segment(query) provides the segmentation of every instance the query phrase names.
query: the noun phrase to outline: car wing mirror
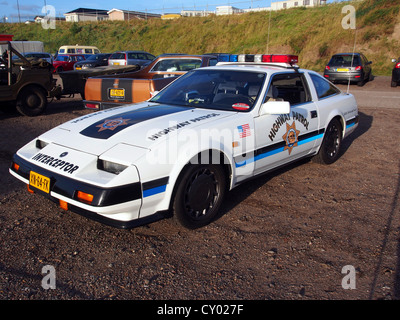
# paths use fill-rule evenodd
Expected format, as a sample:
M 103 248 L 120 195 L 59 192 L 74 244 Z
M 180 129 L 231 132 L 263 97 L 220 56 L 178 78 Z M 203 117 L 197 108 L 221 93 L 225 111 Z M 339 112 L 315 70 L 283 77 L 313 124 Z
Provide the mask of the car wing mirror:
M 261 105 L 260 115 L 272 115 L 285 114 L 289 114 L 290 112 L 290 103 L 286 101 L 269 101 Z
M 393 62 L 391 63 L 396 63 L 398 61 L 395 59 L 390 60 Z

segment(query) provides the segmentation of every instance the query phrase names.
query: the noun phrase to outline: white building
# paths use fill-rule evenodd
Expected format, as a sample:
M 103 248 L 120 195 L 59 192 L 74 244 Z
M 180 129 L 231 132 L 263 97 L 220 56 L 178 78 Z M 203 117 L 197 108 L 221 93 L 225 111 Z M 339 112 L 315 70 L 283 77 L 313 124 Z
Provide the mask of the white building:
M 271 5 L 271 10 L 278 10 L 291 8 L 304 6 L 307 7 L 312 7 L 322 5 L 322 4 L 326 4 L 326 0 L 283 0 L 281 1 L 272 2 Z
M 108 18 L 107 10 L 95 9 L 83 8 L 79 8 L 72 11 L 65 13 L 64 15 L 67 22 L 71 22 L 90 21 L 94 21 L 107 20 Z
M 236 8 L 231 6 L 219 6 L 217 7 L 216 8 L 216 15 L 226 15 L 242 13 L 244 12 L 243 9 Z
M 209 15 L 213 13 L 213 12 L 205 10 L 182 10 L 181 12 L 181 16 L 190 17 L 204 17 Z

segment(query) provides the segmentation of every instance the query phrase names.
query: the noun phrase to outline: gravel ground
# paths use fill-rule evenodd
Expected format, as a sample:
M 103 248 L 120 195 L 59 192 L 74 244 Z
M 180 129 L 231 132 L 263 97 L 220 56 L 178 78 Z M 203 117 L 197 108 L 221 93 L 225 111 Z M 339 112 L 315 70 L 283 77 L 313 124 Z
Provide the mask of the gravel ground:
M 39 134 L 65 121 L 92 112 L 84 109 L 78 98 L 58 101 L 51 103 L 45 115 L 33 118 L 0 114 L 0 121 L 2 128 L 0 146 L 0 224 L 0 300 L 87 300 L 91 299 L 144 300 L 339 300 L 400 299 L 400 248 L 399 227 L 400 149 L 396 139 L 400 136 L 400 106 L 397 98 L 384 107 L 376 108 L 360 105 L 360 124 L 356 132 L 344 142 L 343 154 L 337 162 L 327 167 L 305 160 L 242 185 L 228 194 L 220 218 L 202 229 L 190 231 L 177 225 L 170 218 L 149 225 L 127 230 L 115 229 L 62 210 L 54 204 L 38 195 L 28 193 L 26 187 L 8 173 L 11 157 L 19 148 Z M 43 289 L 43 266 L 53 266 L 56 276 L 56 289 Z M 386 89 L 386 83 L 375 82 L 356 89 L 364 96 L 374 96 L 374 90 Z M 355 273 L 355 277 L 346 282 L 347 272 L 341 271 L 346 265 Z M 354 285 L 355 289 L 343 289 L 342 283 Z

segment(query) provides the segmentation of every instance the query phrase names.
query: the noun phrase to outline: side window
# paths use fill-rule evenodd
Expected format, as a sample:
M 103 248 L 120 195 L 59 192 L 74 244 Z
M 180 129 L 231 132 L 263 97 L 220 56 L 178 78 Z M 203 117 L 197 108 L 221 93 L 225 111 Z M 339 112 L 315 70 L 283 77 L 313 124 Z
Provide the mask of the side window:
M 335 87 L 329 82 L 320 76 L 315 74 L 310 74 L 310 76 L 312 80 L 316 90 L 318 98 L 322 99 L 326 97 L 340 93 L 340 90 Z
M 218 60 L 216 59 L 210 59 L 209 62 L 209 66 L 215 66 L 218 62 Z
M 265 100 L 266 103 L 268 100 L 283 101 L 288 101 L 292 107 L 293 106 L 311 101 L 311 97 L 309 89 L 306 81 L 303 74 L 299 73 L 285 73 L 281 74 L 278 74 L 273 77 L 270 83 L 268 91 Z

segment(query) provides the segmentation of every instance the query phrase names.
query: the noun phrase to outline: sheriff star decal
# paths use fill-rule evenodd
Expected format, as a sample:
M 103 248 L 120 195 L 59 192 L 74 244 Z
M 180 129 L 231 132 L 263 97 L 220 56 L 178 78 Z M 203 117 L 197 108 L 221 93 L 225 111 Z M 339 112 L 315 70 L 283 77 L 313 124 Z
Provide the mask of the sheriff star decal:
M 100 132 L 106 130 L 114 130 L 118 127 L 120 126 L 127 125 L 129 120 L 130 119 L 123 119 L 121 116 L 120 118 L 112 119 L 105 120 L 103 123 L 95 126 L 101 128 L 97 131 Z
M 300 131 L 296 129 L 295 122 L 294 120 L 291 126 L 287 122 L 286 125 L 286 132 L 282 137 L 286 143 L 286 145 L 284 148 L 284 150 L 288 150 L 289 154 L 289 156 L 293 148 L 297 146 L 298 141 L 298 137 L 300 133 Z

